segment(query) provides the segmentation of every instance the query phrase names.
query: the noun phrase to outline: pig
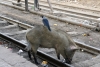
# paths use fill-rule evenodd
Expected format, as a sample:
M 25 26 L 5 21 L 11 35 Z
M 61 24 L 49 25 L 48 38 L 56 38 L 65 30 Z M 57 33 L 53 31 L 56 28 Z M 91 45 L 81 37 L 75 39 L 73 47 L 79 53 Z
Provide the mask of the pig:
M 29 58 L 32 59 L 31 56 L 30 52 L 31 50 L 34 58 L 35 63 L 38 64 L 38 62 L 36 56 L 37 51 L 39 47 L 48 48 L 54 48 L 57 54 L 57 58 L 60 59 L 60 53 L 64 58 L 66 63 L 71 64 L 72 58 L 75 52 L 78 48 L 76 44 L 74 42 L 69 36 L 66 32 L 59 30 L 53 30 L 52 28 L 52 31 L 49 31 L 47 27 L 42 25 L 38 25 L 34 26 L 34 28 L 27 32 L 26 35 L 26 39 L 28 43 L 27 49 L 28 51 Z

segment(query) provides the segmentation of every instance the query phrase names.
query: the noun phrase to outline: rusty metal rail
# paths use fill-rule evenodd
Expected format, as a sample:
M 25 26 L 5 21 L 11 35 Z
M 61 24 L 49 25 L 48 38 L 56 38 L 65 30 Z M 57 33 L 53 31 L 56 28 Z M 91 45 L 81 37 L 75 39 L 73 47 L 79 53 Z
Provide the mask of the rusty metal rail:
M 98 48 L 96 48 L 92 46 L 90 46 L 84 43 L 77 41 L 74 40 L 74 41 L 81 49 L 86 50 L 86 51 L 97 55 L 98 54 L 100 54 L 100 49 Z M 87 49 L 88 49 L 88 50 L 87 51 Z
M 98 15 L 92 14 L 94 15 L 91 14 L 78 11 L 67 10 L 67 9 L 57 7 L 53 6 L 53 7 L 55 10 L 56 12 L 56 10 L 61 12 L 61 13 L 66 15 L 69 16 L 73 17 L 87 20 L 91 20 L 99 23 L 100 21 L 98 20 L 97 20 L 100 16 Z M 49 8 L 49 6 L 44 4 L 41 4 L 40 2 L 40 6 L 47 8 Z M 96 10 L 92 10 L 83 8 L 84 9 L 82 10 L 87 10 L 91 11 L 100 12 Z M 67 6 L 70 7 L 74 8 L 83 9 L 81 8 L 80 8 L 72 6 Z M 29 2 L 28 1 L 29 5 L 33 5 L 33 3 Z M 56 3 L 52 3 L 55 4 L 56 6 Z M 20 1 L 23 2 L 25 1 Z M 44 1 L 39 1 L 42 2 Z M 61 3 L 60 5 L 62 6 Z M 54 11 L 54 13 L 55 13 L 55 12 Z
M 88 25 L 75 22 L 71 21 L 61 18 L 59 18 L 59 17 L 48 14 L 42 13 L 44 12 L 40 13 L 42 12 L 38 12 L 30 10 L 29 11 L 29 12 L 34 14 L 43 15 L 48 17 L 54 19 L 68 23 L 80 26 L 80 25 L 84 27 L 92 29 L 96 27 L 97 26 Z M 16 6 L 13 6 L 6 3 L 0 3 L 0 4 L 14 8 L 24 11 L 22 10 L 26 10 L 24 8 Z

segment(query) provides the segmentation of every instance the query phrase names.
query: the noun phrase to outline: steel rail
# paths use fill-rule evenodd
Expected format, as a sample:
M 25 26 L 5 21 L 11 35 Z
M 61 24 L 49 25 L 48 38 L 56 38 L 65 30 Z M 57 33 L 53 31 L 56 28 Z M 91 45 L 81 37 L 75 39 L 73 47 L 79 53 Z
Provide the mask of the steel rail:
M 92 21 L 100 23 L 100 21 L 98 19 L 100 16 L 99 15 L 95 15 L 94 13 L 94 15 L 82 12 L 73 11 L 71 10 L 67 10 L 62 8 L 52 7 L 57 10 L 61 10 L 63 12 L 57 12 L 60 13 L 65 14 L 65 15 L 73 17 L 82 19 L 87 20 L 92 20 Z M 39 5 L 45 7 L 49 8 L 49 6 L 47 5 L 41 4 Z M 35 3 L 28 2 L 28 3 L 33 5 Z M 12 0 L 9 0 L 9 2 L 12 2 Z M 20 1 L 23 2 L 24 4 L 24 1 Z M 30 5 L 29 4 L 29 6 L 30 6 Z M 73 7 L 74 7 L 74 6 L 73 5 Z M 77 7 L 76 6 L 76 8 L 77 8 Z M 55 15 L 55 12 L 54 13 Z M 77 14 L 78 14 L 78 15 L 77 16 Z
M 58 7 L 60 8 L 53 6 L 53 9 L 58 10 L 63 12 L 67 12 L 77 14 L 86 16 L 99 18 L 100 16 L 88 14 L 88 13 L 81 12 L 73 11 L 65 9 Z M 48 5 L 40 4 L 40 6 L 43 6 L 49 8 L 49 6 Z M 33 3 L 28 2 L 31 4 Z
M 73 6 L 72 6 L 61 4 L 51 2 L 52 5 L 56 5 L 65 6 L 75 8 L 86 10 L 95 11 L 96 12 L 100 12 L 99 10 L 96 10 L 83 8 L 79 7 L 81 8 Z M 40 6 L 49 7 L 49 6 L 41 3 L 41 2 L 48 3 L 44 1 L 40 1 L 39 5 L 40 3 Z M 61 9 L 62 11 L 66 11 L 74 13 L 72 12 L 74 11 L 70 11 L 59 8 L 57 8 L 54 6 L 52 7 L 56 9 Z M 91 15 L 90 16 L 96 17 L 100 17 L 99 15 L 93 15 L 95 16 Z M 32 2 L 32 1 L 27 2 L 30 4 L 35 4 L 33 3 Z M 20 2 L 25 2 L 23 0 Z M 8 0 L 11 1 L 13 0 Z M 86 15 L 88 14 L 83 14 Z M 76 11 L 75 13 L 77 13 Z M 62 8 L 63 8 L 63 7 L 62 6 Z M 79 13 L 79 12 L 78 11 L 78 13 Z
M 91 11 L 100 12 L 100 10 L 98 9 L 93 8 L 95 9 L 92 8 L 87 8 L 78 6 L 74 6 L 67 4 L 63 4 L 59 3 L 51 2 L 51 4 L 60 5 L 61 6 L 74 8 L 87 10 Z M 48 3 L 46 1 L 40 0 L 40 2 Z M 22 1 L 23 1 L 24 0 L 22 0 Z
M 60 8 L 53 6 L 54 10 L 55 10 L 59 11 L 58 10 L 63 12 L 57 12 L 60 13 L 65 14 L 65 15 L 77 18 L 88 20 L 90 20 L 100 23 L 100 21 L 98 20 L 97 20 L 100 16 L 99 15 L 95 15 L 94 13 L 94 15 L 82 12 L 77 11 L 79 12 L 76 11 L 68 10 L 61 8 Z M 48 8 L 50 7 L 47 5 L 45 5 L 40 3 L 40 7 L 41 6 Z M 33 5 L 33 3 L 29 2 L 28 3 Z M 20 1 L 23 2 L 25 1 Z M 55 12 L 54 13 L 55 15 Z
M 82 49 L 87 51 L 88 52 L 89 52 L 96 55 L 100 54 L 100 49 L 98 48 L 96 48 L 92 46 L 90 46 L 84 43 L 74 40 L 74 41 L 77 45 L 78 46 Z
M 29 12 L 34 14 L 43 15 L 48 17 L 54 19 L 68 23 L 76 25 L 85 27 L 91 29 L 93 29 L 97 26 L 88 25 L 75 22 L 71 21 L 61 18 L 59 18 L 59 17 L 48 14 L 47 14 L 40 12 L 29 10 Z M 24 11 L 25 9 L 21 7 L 9 5 L 6 3 L 0 3 L 0 4 L 11 7 L 17 9 Z
M 21 27 L 25 28 L 26 29 L 33 28 L 33 26 L 20 22 L 20 21 L 9 18 L 2 15 L 0 15 L 0 18 L 2 18 L 9 21 L 9 23 L 16 24 Z

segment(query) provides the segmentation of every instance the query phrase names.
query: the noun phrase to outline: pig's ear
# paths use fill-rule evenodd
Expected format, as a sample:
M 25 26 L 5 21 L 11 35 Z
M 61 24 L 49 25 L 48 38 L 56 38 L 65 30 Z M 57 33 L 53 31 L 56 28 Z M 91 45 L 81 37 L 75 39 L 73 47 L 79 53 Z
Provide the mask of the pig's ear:
M 80 48 L 77 46 L 71 45 L 70 48 L 72 50 L 78 50 Z

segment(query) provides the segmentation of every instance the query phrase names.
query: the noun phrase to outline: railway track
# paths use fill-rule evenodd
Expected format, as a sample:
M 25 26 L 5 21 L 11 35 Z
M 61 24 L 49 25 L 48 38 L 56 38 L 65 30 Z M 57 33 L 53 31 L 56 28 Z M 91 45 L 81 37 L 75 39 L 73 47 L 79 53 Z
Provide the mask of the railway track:
M 4 16 L 0 16 L 0 23 L 1 21 L 0 26 L 4 26 L 0 28 L 0 33 L 1 31 L 0 36 L 0 41 L 4 43 L 3 44 L 7 43 L 5 44 L 12 44 L 14 47 L 13 43 L 14 44 L 18 47 L 26 52 L 25 48 L 27 44 L 26 40 L 25 39 L 25 34 L 29 29 L 33 28 L 33 26 L 26 24 L 23 23 L 16 20 L 14 20 L 10 18 Z M 54 51 L 55 50 L 50 49 L 52 50 L 45 49 L 48 50 L 47 52 L 40 48 L 40 49 L 37 54 L 38 54 L 39 57 L 42 57 L 42 59 L 47 61 L 51 64 L 47 64 L 52 66 L 49 67 L 55 66 L 60 67 L 73 67 L 73 65 L 65 64 L 58 60 L 53 58 L 52 56 L 54 56 L 55 58 L 56 55 Z M 75 42 L 80 48 L 81 49 L 77 52 L 76 57 L 78 53 L 85 53 L 83 54 L 88 56 L 88 59 L 93 58 L 93 57 L 98 55 L 99 53 L 100 55 L 100 49 L 98 49 L 94 47 L 84 44 L 83 44 L 79 42 L 75 41 Z M 9 48 L 12 46 L 9 47 L 9 45 L 7 47 Z M 42 50 L 45 52 L 40 51 Z M 24 29 L 24 33 L 23 31 Z M 51 53 L 52 52 L 54 53 Z
M 72 24 L 75 24 L 75 25 L 81 25 L 88 28 L 92 28 L 92 29 L 94 28 L 97 27 L 98 24 L 99 24 L 100 21 L 98 20 L 99 19 L 99 16 L 93 14 L 89 15 L 88 13 L 87 14 L 84 14 L 84 12 L 83 13 L 80 13 L 80 11 L 77 11 L 72 13 L 69 13 L 69 14 L 65 15 L 66 13 L 54 13 L 54 15 L 53 15 L 52 14 L 50 15 L 50 14 L 47 14 L 40 11 L 40 12 L 36 12 L 30 9 L 29 10 L 31 13 L 39 14 L 39 15 L 44 15 L 48 17 L 53 18 L 64 22 L 67 22 Z M 9 5 L 11 7 L 17 8 L 21 10 L 25 10 L 19 7 L 11 6 L 11 5 Z M 29 2 L 29 6 L 31 8 L 33 7 L 33 3 Z M 65 19 L 68 18 L 69 15 L 71 19 L 70 20 Z M 10 1 L 8 1 L 9 2 L 9 4 L 11 4 L 12 1 L 10 0 Z M 43 4 L 41 6 L 49 7 L 48 6 L 46 6 Z M 56 16 L 60 14 L 60 15 L 64 15 L 64 16 Z M 72 20 L 74 19 L 74 20 L 78 20 L 74 22 Z M 86 16 L 82 17 L 83 15 L 86 15 Z M 72 12 L 73 10 L 72 11 L 68 11 L 68 12 Z M 81 15 L 77 15 L 77 13 Z M 7 3 L 4 4 L 7 5 Z M 56 8 L 60 10 L 59 8 Z M 96 11 L 96 10 L 93 10 L 93 11 Z M 66 10 L 65 12 L 67 12 Z M 76 14 L 76 16 L 74 14 Z M 3 3 L 0 3 L 3 4 Z M 64 10 L 61 10 L 64 11 Z M 32 5 L 30 6 L 30 5 Z M 95 17 L 93 18 L 93 17 Z M 72 19 L 72 18 L 74 18 Z M 23 2 L 23 1 L 22 2 Z M 24 3 L 23 3 L 24 4 Z M 63 9 L 63 8 L 62 9 Z M 81 9 L 80 9 L 81 10 Z M 45 10 L 46 11 L 46 10 Z M 58 10 L 57 10 L 58 11 Z M 92 11 L 92 10 L 91 11 Z M 81 22 L 80 22 L 81 21 Z
M 92 29 L 96 27 L 97 26 L 85 24 L 72 21 L 73 20 L 69 20 L 62 18 L 52 15 L 41 12 L 37 12 L 37 11 L 30 10 L 29 12 L 33 13 L 34 14 L 43 15 L 48 17 L 54 19 L 65 22 L 77 25 L 80 25 L 84 27 Z M 1 4 L 7 6 L 11 7 L 22 10 L 23 11 L 26 9 L 21 7 L 20 7 L 12 5 L 11 6 L 12 2 L 8 2 L 10 1 L 6 2 L 1 2 Z M 93 24 L 95 24 L 94 22 Z M 8 3 L 8 4 L 7 5 L 7 3 Z M 80 20 L 79 19 L 79 21 L 80 21 Z
M 98 54 L 100 54 L 100 49 L 92 46 L 87 45 L 78 41 L 75 41 L 76 44 L 77 44 L 80 48 L 80 50 L 75 55 L 75 56 L 79 57 L 79 56 L 76 56 L 80 54 L 81 55 L 81 54 L 85 56 L 88 56 L 83 58 L 85 58 L 85 60 L 81 60 L 81 61 L 80 60 L 79 61 L 77 61 L 77 59 L 74 58 L 75 60 L 73 61 L 73 64 L 71 66 L 73 65 L 74 66 L 74 64 L 78 64 L 78 62 L 82 62 L 83 61 L 84 62 L 85 60 L 88 60 L 94 57 L 94 56 L 97 56 Z M 28 31 L 28 29 L 30 29 L 31 27 L 26 27 L 25 25 L 22 24 L 22 25 L 20 23 L 18 23 L 18 26 L 23 26 L 19 28 L 21 28 L 24 29 L 24 32 L 21 32 L 21 30 L 20 31 L 18 31 L 18 33 L 14 33 L 13 32 L 12 33 L 11 32 L 10 33 L 9 32 L 7 33 L 7 31 L 4 32 L 4 30 L 3 30 L 3 34 L 5 34 L 18 40 L 26 43 L 25 41 L 25 38 L 23 38 L 24 36 L 21 35 L 26 35 L 24 33 Z M 52 55 L 54 58 L 56 55 L 55 55 L 55 52 L 53 50 L 49 50 L 50 52 L 46 52 L 43 49 L 40 49 L 42 51 L 43 50 L 45 53 Z M 61 63 L 59 61 L 58 62 L 54 62 L 61 65 L 61 66 L 63 66 L 63 63 Z M 1 29 L 5 29 L 6 28 L 6 29 L 9 28 L 10 26 L 7 27 L 7 26 L 6 27 L 3 27 Z M 12 25 L 11 23 L 12 27 L 14 27 L 17 26 L 17 24 Z M 38 13 L 38 14 L 43 15 L 44 14 Z M 3 17 L 3 19 L 6 19 Z M 94 27 L 91 27 L 91 28 L 94 28 Z M 22 38 L 19 38 L 19 37 L 22 37 Z M 75 63 L 75 61 L 77 62 Z M 55 65 L 57 66 L 56 64 Z M 1 31 L 2 32 L 2 30 Z M 2 36 L 2 34 L 1 35 Z M 20 34 L 22 34 L 20 35 Z M 47 50 L 48 51 L 48 49 Z M 54 52 L 52 53 L 52 52 Z M 62 59 L 64 59 L 62 58 Z M 89 58 L 87 59 L 87 58 Z M 51 61 L 49 60 L 49 61 Z M 67 65 L 65 64 L 65 65 Z M 24 9 L 23 9 L 24 10 Z M 36 14 L 37 14 L 37 13 Z M 47 15 L 46 15 L 47 16 Z M 2 17 L 1 17 L 2 18 Z M 12 22 L 12 21 L 11 21 Z M 1 25 L 2 26 L 2 25 Z M 26 28 L 27 28 L 27 29 Z M 9 29 L 10 30 L 10 29 Z M 16 30 L 15 30 L 16 31 Z M 6 32 L 6 33 L 5 32 Z M 19 35 L 18 35 L 19 34 Z M 4 35 L 5 36 L 5 35 Z M 3 37 L 2 37 L 3 38 Z M 23 47 L 23 46 L 22 46 Z M 24 46 L 25 47 L 25 46 Z M 48 58 L 48 57 L 47 58 Z M 82 58 L 82 57 L 81 57 Z M 51 62 L 52 63 L 52 62 Z M 54 63 L 53 63 L 54 64 Z M 59 66 L 59 65 L 58 65 Z M 68 65 L 67 66 L 68 66 Z M 70 65 L 69 66 L 70 66 Z M 77 66 L 76 67 L 77 67 Z
M 79 6 L 75 5 L 71 5 L 67 3 L 66 5 L 66 3 L 62 3 L 55 1 L 51 1 L 51 4 L 57 6 L 65 8 L 74 9 L 76 9 L 76 12 L 78 10 L 82 11 L 86 12 L 87 11 L 89 12 L 90 10 L 90 13 L 94 13 L 99 14 L 100 10 L 98 9 L 92 8 L 88 7 L 90 8 Z M 41 2 L 46 4 L 47 2 L 43 0 L 40 1 L 41 4 Z M 32 2 L 31 0 L 29 1 Z M 85 10 L 86 10 L 86 11 L 85 11 Z
M 96 22 L 100 22 L 98 19 L 100 16 L 99 17 L 100 12 L 99 14 L 100 11 L 98 10 L 88 9 L 82 8 L 71 6 L 54 3 L 51 3 L 53 8 L 54 8 L 54 14 L 53 15 L 60 17 L 64 18 L 65 20 L 67 16 L 71 16 L 71 17 L 83 19 Z M 47 11 L 47 14 L 50 10 L 47 2 L 43 1 L 40 1 L 40 8 L 44 10 L 42 11 Z M 32 7 L 33 7 L 33 5 L 32 1 L 29 1 L 29 6 Z M 20 1 L 23 3 L 24 3 L 24 1 Z M 64 16 L 65 17 L 62 16 L 63 14 Z M 48 10 L 49 10 L 49 11 L 48 12 Z M 60 16 L 59 15 L 60 13 Z

